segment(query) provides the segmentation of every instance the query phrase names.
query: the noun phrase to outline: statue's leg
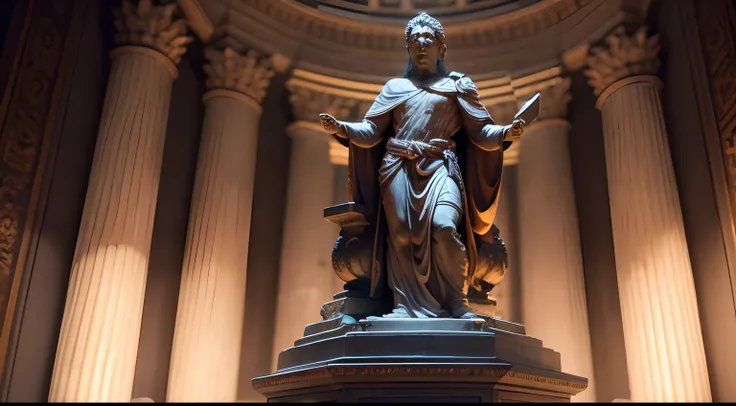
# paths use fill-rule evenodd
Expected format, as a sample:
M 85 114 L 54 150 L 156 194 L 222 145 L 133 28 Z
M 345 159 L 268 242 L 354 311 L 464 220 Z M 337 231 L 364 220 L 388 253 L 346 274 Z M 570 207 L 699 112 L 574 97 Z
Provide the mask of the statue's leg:
M 462 217 L 460 191 L 454 181 L 448 177 L 434 212 L 432 220 L 432 273 L 427 285 L 430 291 L 453 317 L 460 318 L 471 318 L 475 316 L 470 309 L 465 292 L 466 291 L 468 264 L 467 250 L 457 231 L 457 225 Z
M 390 314 L 383 317 L 416 317 L 420 318 L 435 317 L 442 311 L 442 306 L 430 292 L 424 284 L 418 280 L 415 267 L 411 235 L 409 215 L 410 209 L 409 205 L 408 186 L 409 180 L 403 168 L 395 174 L 390 182 L 382 192 L 383 205 L 386 218 L 388 231 L 387 249 L 386 256 L 389 287 L 393 290 L 395 310 Z

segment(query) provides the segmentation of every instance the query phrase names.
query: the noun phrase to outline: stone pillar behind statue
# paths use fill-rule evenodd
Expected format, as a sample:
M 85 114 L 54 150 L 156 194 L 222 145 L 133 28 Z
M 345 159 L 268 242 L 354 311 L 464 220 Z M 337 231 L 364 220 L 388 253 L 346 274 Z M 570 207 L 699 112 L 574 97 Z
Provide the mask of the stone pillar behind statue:
M 335 288 L 343 285 L 332 267 L 332 249 L 340 229 L 323 218 L 324 209 L 334 204 L 335 188 L 335 165 L 347 165 L 346 150 L 325 133 L 323 126 L 319 122 L 319 113 L 328 112 L 339 119 L 360 120 L 370 105 L 370 101 L 353 99 L 340 94 L 316 91 L 313 85 L 297 71 L 287 84 L 295 120 L 286 130 L 291 139 L 291 158 L 288 184 L 287 203 L 279 281 L 272 361 L 272 369 L 276 369 L 279 353 L 284 349 L 292 346 L 296 340 L 302 337 L 306 325 L 321 320 L 320 309 L 324 303 L 333 300 Z
M 129 402 L 131 398 L 141 321 L 154 216 L 172 84 L 177 75 L 176 65 L 191 38 L 184 36 L 187 26 L 184 20 L 172 21 L 172 12 L 177 7 L 174 3 L 139 12 L 129 1 L 125 0 L 121 12 L 117 13 L 118 42 L 125 45 L 111 51 L 112 64 L 83 214 L 79 232 L 52 378 L 49 399 L 53 402 Z M 156 31 L 143 34 L 142 27 L 156 27 Z
M 252 51 L 241 54 L 229 48 L 222 52 L 209 47 L 204 52 L 210 63 L 207 67 L 209 92 L 204 95 L 205 113 L 185 251 L 171 359 L 167 396 L 169 402 L 215 401 L 236 402 L 246 287 L 246 273 L 255 170 L 257 138 L 261 109 L 260 104 L 273 73 L 269 59 L 261 57 Z
M 612 229 L 632 401 L 687 402 L 709 402 L 711 396 L 694 285 L 679 200 L 659 94 L 661 82 L 654 74 L 658 67 L 658 40 L 656 36 L 647 38 L 644 27 L 629 38 L 622 27 L 607 38 L 607 48 L 593 48 L 587 73 L 598 97 L 597 106 L 602 112 Z M 626 66 L 610 67 L 610 61 L 624 61 Z
M 542 97 L 541 117 L 528 127 L 522 138 L 518 169 L 519 247 L 523 272 L 521 279 L 522 320 L 529 334 L 542 340 L 548 347 L 560 352 L 563 370 L 572 374 L 588 377 L 589 387 L 572 399 L 577 401 L 594 402 L 596 398 L 593 376 L 593 367 L 582 258 L 571 166 L 568 145 L 569 123 L 565 120 L 569 98 L 570 79 L 557 78 L 557 83 L 540 90 Z
M 279 278 L 272 364 L 274 370 L 280 352 L 285 348 L 291 347 L 295 341 L 303 335 L 305 325 L 320 320 L 319 310 L 322 304 L 332 299 L 334 282 L 337 277 L 332 269 L 331 254 L 336 234 L 335 226 L 323 219 L 323 208 L 333 205 L 334 171 L 329 158 L 328 138 L 319 124 L 299 120 L 286 130 L 291 139 L 291 158 L 288 184 L 287 203 L 281 264 Z

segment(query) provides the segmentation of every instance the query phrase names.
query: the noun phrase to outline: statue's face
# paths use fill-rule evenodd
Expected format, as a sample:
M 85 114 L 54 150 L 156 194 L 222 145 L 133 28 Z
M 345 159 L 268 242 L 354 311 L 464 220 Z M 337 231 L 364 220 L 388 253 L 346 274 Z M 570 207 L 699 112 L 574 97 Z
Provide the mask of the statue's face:
M 426 25 L 421 27 L 415 27 L 411 32 L 409 40 L 408 49 L 413 64 L 418 70 L 420 74 L 436 73 L 436 68 L 440 53 L 440 43 L 436 38 L 434 30 Z

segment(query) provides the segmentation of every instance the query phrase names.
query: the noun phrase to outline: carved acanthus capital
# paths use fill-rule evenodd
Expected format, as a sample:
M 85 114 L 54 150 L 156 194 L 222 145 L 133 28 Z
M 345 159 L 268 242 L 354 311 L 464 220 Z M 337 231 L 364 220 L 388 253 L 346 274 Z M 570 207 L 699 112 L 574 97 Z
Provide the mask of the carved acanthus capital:
M 119 45 L 142 45 L 159 51 L 175 63 L 179 62 L 182 56 L 186 51 L 186 45 L 192 41 L 192 37 L 186 35 L 188 30 L 187 22 L 184 18 L 174 19 L 174 14 L 178 4 L 173 2 L 162 5 L 154 5 L 154 0 L 139 0 L 135 6 L 131 0 L 122 0 L 122 7 L 113 9 L 115 17 L 115 25 L 117 32 L 115 39 Z
M 319 122 L 319 114 L 324 113 L 329 114 L 339 120 L 346 121 L 361 121 L 373 102 L 373 99 L 351 97 L 340 92 L 331 92 L 327 89 L 323 90 L 312 87 L 300 82 L 293 80 L 287 83 L 287 87 L 291 93 L 289 98 L 293 108 L 294 118 L 297 121 Z
M 507 101 L 502 103 L 486 105 L 486 108 L 496 124 L 502 125 L 511 124 L 516 113 L 518 107 L 516 102 L 512 101 Z
M 260 103 L 265 95 L 274 72 L 271 59 L 258 53 L 254 49 L 239 53 L 228 47 L 221 51 L 209 46 L 204 53 L 209 62 L 203 68 L 208 77 L 206 83 L 208 89 L 224 89 L 233 90 L 246 95 Z
M 549 119 L 566 119 L 568 110 L 568 105 L 572 98 L 570 91 L 571 82 L 569 78 L 562 78 L 558 77 L 552 82 L 546 83 L 543 87 L 531 88 L 527 88 L 524 93 L 519 95 L 518 103 L 521 105 L 535 92 L 541 93 L 541 103 L 540 112 L 537 121 Z
M 588 61 L 589 68 L 584 72 L 589 79 L 589 83 L 594 89 L 595 96 L 600 96 L 603 91 L 617 81 L 629 77 L 639 75 L 655 75 L 660 65 L 658 57 L 660 46 L 658 34 L 647 38 L 646 27 L 641 28 L 629 37 L 623 27 L 619 27 L 605 39 L 606 46 L 592 48 Z

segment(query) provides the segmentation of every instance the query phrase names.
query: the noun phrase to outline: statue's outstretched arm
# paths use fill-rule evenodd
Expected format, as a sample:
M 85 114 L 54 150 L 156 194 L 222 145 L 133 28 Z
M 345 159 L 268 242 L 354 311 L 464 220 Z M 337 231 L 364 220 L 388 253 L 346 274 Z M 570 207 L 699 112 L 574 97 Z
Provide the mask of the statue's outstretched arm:
M 481 101 L 476 87 L 472 81 L 467 77 L 463 77 L 456 81 L 456 87 L 459 92 L 458 99 L 459 106 L 462 112 L 463 124 L 464 129 L 473 144 L 486 151 L 494 151 L 502 148 L 503 142 L 511 126 L 496 125 Z
M 360 122 L 347 122 L 339 121 L 327 114 L 320 114 L 320 120 L 328 133 L 336 135 L 339 137 L 349 139 L 354 145 L 364 148 L 370 148 L 378 144 L 383 137 L 386 130 L 391 123 L 391 114 L 388 112 L 377 117 L 365 118 Z
M 478 120 L 463 113 L 463 127 L 471 142 L 483 150 L 488 151 L 494 151 L 501 148 L 506 134 L 510 126 L 500 125 L 495 124 L 490 120 Z
M 391 123 L 391 114 L 387 113 L 377 117 L 367 118 L 360 122 L 339 122 L 345 129 L 345 136 L 355 145 L 364 148 L 370 148 L 378 144 L 382 139 L 388 127 Z

